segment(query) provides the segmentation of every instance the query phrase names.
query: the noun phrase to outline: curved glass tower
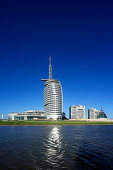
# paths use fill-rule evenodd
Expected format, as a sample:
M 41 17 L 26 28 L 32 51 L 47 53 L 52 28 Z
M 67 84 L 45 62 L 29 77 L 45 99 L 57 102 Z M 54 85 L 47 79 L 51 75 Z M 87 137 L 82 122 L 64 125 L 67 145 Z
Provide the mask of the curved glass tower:
M 47 119 L 62 119 L 63 105 L 63 101 L 62 88 L 61 84 L 59 80 L 52 79 L 52 72 L 51 59 L 50 57 L 49 72 L 49 79 L 42 79 L 42 81 L 45 81 L 44 96 L 44 110 L 47 115 Z

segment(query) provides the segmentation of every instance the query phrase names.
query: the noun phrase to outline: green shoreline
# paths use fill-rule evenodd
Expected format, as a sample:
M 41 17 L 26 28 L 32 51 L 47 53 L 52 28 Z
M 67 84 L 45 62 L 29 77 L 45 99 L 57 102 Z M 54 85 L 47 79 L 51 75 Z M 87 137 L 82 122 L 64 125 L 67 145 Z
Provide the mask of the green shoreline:
M 0 121 L 0 126 L 38 126 L 43 125 L 41 126 L 50 125 L 113 125 L 113 122 L 107 122 L 103 121 L 102 123 L 102 121 L 98 122 L 94 121 L 96 122 L 86 121 L 47 121 L 49 120 L 45 121 L 44 120 L 42 121 Z

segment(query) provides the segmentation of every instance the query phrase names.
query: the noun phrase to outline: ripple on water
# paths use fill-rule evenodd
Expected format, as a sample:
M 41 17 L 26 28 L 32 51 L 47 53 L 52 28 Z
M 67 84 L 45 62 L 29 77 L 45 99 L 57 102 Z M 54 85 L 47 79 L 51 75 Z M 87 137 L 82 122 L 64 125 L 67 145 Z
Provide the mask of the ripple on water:
M 20 126 L 1 126 L 0 129 L 0 169 L 10 169 L 8 168 L 17 169 L 57 169 L 112 169 L 113 155 L 113 126 L 24 126 L 26 127 Z

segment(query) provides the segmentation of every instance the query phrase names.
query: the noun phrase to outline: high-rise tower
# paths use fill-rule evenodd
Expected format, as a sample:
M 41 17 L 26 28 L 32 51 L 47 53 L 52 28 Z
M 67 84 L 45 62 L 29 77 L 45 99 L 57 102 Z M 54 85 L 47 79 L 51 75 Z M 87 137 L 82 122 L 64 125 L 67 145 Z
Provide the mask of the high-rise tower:
M 47 118 L 50 119 L 60 119 L 62 118 L 63 106 L 63 102 L 62 87 L 60 81 L 55 79 L 52 79 L 52 72 L 51 57 L 49 57 L 49 79 L 42 79 L 42 81 L 45 81 L 44 96 L 44 110 L 47 115 Z

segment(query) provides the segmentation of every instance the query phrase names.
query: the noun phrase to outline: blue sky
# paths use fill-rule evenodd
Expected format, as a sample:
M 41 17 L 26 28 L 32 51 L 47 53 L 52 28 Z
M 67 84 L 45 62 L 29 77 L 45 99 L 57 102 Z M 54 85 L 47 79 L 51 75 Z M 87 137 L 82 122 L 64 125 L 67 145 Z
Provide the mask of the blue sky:
M 7 114 L 13 111 L 16 112 L 22 112 L 26 110 L 43 110 L 43 97 L 44 83 L 40 81 L 43 78 L 48 78 L 48 73 L 49 55 L 51 54 L 52 58 L 53 78 L 60 80 L 63 88 L 64 103 L 63 106 L 64 110 L 68 118 L 69 106 L 81 104 L 86 106 L 86 113 L 88 108 L 95 108 L 99 110 L 102 105 L 105 112 L 109 118 L 113 118 L 113 5 L 112 1 L 99 1 L 86 1 L 82 0 L 78 1 L 66 1 L 58 0 L 52 1 L 48 0 L 34 1 L 25 0 L 5 1 L 1 1 L 0 8 L 0 24 L 1 22 L 0 31 L 0 84 L 0 119 L 2 114 L 7 118 Z

